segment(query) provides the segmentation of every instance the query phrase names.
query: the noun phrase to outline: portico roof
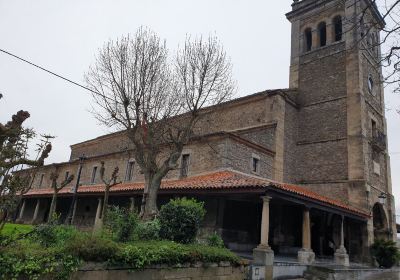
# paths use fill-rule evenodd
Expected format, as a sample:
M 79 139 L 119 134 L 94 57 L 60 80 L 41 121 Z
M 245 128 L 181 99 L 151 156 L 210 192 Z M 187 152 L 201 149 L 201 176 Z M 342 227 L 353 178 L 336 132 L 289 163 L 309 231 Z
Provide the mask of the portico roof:
M 211 194 L 216 191 L 222 192 L 225 194 L 240 192 L 266 193 L 269 192 L 295 196 L 297 199 L 301 198 L 305 199 L 309 202 L 313 202 L 346 212 L 353 215 L 364 218 L 368 218 L 370 214 L 361 210 L 334 199 L 324 196 L 310 190 L 303 186 L 296 185 L 277 182 L 256 176 L 251 175 L 232 170 L 223 170 L 210 173 L 178 179 L 167 179 L 162 181 L 160 192 L 173 193 L 196 193 L 200 191 L 204 191 Z M 139 193 L 144 191 L 144 182 L 123 182 L 109 189 L 111 194 Z M 78 188 L 78 193 L 83 195 L 100 194 L 104 193 L 104 185 L 83 185 Z M 33 197 L 48 196 L 54 193 L 51 188 L 41 188 L 39 189 L 33 189 L 24 195 L 26 197 Z M 67 187 L 58 192 L 62 196 L 72 195 L 73 187 Z

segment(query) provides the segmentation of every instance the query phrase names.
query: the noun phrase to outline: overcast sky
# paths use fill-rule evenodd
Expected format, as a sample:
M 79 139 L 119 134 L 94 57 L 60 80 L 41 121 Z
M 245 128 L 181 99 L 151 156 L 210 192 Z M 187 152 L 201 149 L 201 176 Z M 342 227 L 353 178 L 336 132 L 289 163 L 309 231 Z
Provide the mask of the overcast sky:
M 184 41 L 186 34 L 197 35 L 215 33 L 222 42 L 234 65 L 234 74 L 239 86 L 237 97 L 268 89 L 288 87 L 288 80 L 290 49 L 290 24 L 283 15 L 291 9 L 292 0 L 255 0 L 249 1 L 217 0 L 149 0 L 135 1 L 111 0 L 107 1 L 95 0 L 70 0 L 66 1 L 42 0 L 0 0 L 0 48 L 16 54 L 83 84 L 83 74 L 94 60 L 94 56 L 105 41 L 135 32 L 141 25 L 148 26 L 166 40 L 171 51 Z M 5 97 L 0 103 L 0 122 L 9 120 L 10 115 L 21 109 L 27 110 L 32 114 L 27 124 L 41 133 L 55 134 L 54 148 L 47 163 L 65 161 L 69 159 L 70 150 L 69 145 L 96 137 L 110 131 L 99 125 L 90 113 L 90 97 L 87 91 L 34 68 L 0 52 L 0 91 Z M 392 168 L 392 175 L 394 194 L 400 207 L 400 171 L 400 131 L 399 127 L 400 115 L 396 113 L 396 108 L 400 109 L 400 97 L 386 89 L 386 98 L 389 144 Z

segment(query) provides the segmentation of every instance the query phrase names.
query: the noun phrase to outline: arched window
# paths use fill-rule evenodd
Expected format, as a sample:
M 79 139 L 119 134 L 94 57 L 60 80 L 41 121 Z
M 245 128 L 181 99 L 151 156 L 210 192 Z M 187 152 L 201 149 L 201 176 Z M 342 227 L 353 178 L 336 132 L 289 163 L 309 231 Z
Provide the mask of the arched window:
M 312 32 L 311 28 L 307 28 L 304 32 L 305 46 L 305 51 L 310 51 L 312 47 Z
M 368 87 L 368 90 L 371 94 L 375 96 L 374 83 L 374 81 L 371 74 L 370 76 L 369 74 L 367 83 Z
M 319 40 L 319 46 L 321 47 L 326 45 L 326 37 L 327 39 L 326 32 L 326 24 L 325 22 L 321 22 L 318 26 Z
M 334 38 L 335 42 L 338 41 L 342 40 L 342 20 L 341 16 L 336 16 L 333 20 L 334 34 Z

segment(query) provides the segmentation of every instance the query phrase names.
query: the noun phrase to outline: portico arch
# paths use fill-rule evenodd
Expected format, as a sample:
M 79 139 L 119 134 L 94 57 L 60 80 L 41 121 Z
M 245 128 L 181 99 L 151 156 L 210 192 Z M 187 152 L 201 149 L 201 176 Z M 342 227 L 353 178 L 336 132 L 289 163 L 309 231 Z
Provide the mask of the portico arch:
M 373 218 L 374 238 L 377 239 L 387 239 L 388 235 L 388 222 L 386 214 L 382 204 L 378 202 L 374 204 L 373 209 Z

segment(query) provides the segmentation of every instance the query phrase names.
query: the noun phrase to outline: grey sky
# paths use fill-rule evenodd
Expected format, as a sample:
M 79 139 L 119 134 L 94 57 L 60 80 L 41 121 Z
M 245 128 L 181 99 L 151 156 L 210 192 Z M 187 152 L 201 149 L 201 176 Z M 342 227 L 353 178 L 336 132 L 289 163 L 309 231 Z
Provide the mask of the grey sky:
M 60 1 L 48 0 L 0 0 L 0 47 L 83 84 L 83 74 L 94 60 L 94 56 L 105 41 L 130 33 L 134 33 L 140 25 L 148 26 L 165 39 L 171 51 L 184 41 L 186 34 L 194 35 L 215 33 L 222 42 L 234 65 L 234 75 L 238 82 L 239 89 L 236 96 L 241 96 L 267 89 L 288 87 L 288 80 L 290 49 L 290 25 L 284 15 L 291 7 L 292 0 L 254 0 L 250 1 L 224 0 L 141 0 L 115 0 L 111 1 L 77 0 Z M 5 55 L 0 52 L 0 91 L 5 97 L 0 103 L 0 121 L 4 122 L 9 119 L 10 115 L 21 109 L 27 110 L 32 114 L 27 124 L 41 133 L 48 133 L 58 136 L 54 141 L 54 148 L 47 163 L 65 161 L 69 159 L 69 145 L 101 135 L 110 131 L 100 126 L 89 112 L 90 106 L 90 96 L 86 91 Z M 393 109 L 386 112 L 388 121 L 389 151 L 391 156 L 393 188 L 397 203 L 400 207 L 400 171 L 400 130 L 398 125 L 400 118 L 395 109 L 400 107 L 400 97 L 386 90 L 386 106 Z

